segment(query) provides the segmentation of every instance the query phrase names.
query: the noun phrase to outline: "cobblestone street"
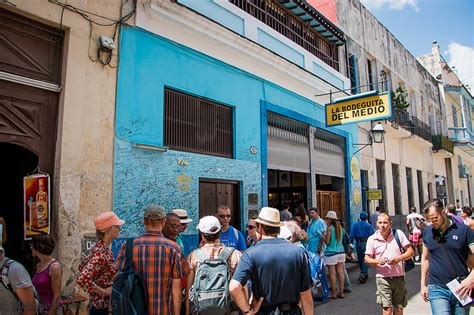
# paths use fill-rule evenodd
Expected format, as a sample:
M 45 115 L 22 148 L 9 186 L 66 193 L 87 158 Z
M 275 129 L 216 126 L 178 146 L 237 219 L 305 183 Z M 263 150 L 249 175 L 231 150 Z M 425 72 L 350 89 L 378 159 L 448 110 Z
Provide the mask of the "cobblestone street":
M 370 315 L 377 314 L 381 314 L 381 310 L 375 301 L 375 287 L 374 268 L 369 268 L 369 281 L 361 286 L 357 282 L 359 272 L 356 264 L 348 264 L 348 270 L 352 285 L 352 293 L 347 293 L 344 299 L 331 300 L 327 303 L 323 304 L 316 304 L 315 314 L 329 314 L 333 315 L 337 314 L 346 315 L 351 314 L 355 315 L 362 314 Z M 419 283 L 420 279 L 420 267 L 418 262 L 416 268 L 409 273 L 406 278 L 408 294 L 408 305 L 403 314 L 414 315 L 418 315 L 431 314 L 429 304 L 422 301 L 419 293 L 420 289 Z

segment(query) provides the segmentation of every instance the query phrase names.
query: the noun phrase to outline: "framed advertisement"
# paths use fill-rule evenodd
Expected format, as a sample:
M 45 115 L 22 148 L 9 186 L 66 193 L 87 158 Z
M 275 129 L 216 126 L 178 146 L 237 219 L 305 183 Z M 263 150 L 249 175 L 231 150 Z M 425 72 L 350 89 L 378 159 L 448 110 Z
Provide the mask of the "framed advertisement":
M 290 172 L 284 171 L 279 171 L 279 187 L 290 187 L 291 185 L 291 179 Z
M 45 233 L 50 234 L 50 178 L 48 174 L 38 173 L 24 177 L 23 185 L 24 191 L 24 239 L 29 240 L 34 236 L 41 233 Z

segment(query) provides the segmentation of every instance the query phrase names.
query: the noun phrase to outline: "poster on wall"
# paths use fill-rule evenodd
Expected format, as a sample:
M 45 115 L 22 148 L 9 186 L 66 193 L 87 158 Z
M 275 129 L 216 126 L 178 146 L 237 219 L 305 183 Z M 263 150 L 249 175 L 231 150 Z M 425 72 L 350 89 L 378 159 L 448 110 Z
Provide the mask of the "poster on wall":
M 24 177 L 23 185 L 24 191 L 24 239 L 29 240 L 34 236 L 41 233 L 45 233 L 50 234 L 50 178 L 48 174 L 38 173 Z

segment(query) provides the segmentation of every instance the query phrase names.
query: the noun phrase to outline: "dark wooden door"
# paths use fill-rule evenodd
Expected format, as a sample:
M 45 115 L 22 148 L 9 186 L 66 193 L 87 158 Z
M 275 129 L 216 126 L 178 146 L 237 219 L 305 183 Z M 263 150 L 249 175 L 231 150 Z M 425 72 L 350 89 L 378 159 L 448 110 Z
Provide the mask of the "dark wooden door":
M 199 186 L 199 217 L 201 218 L 208 215 L 214 215 L 218 206 L 223 205 L 229 206 L 232 212 L 232 218 L 230 224 L 236 228 L 241 230 L 240 213 L 240 200 L 239 183 L 235 181 L 230 181 L 207 179 L 200 179 Z
M 316 191 L 316 197 L 318 208 L 320 212 L 321 217 L 324 218 L 326 214 L 329 210 L 335 211 L 338 217 L 343 217 L 343 211 L 344 205 L 341 192 L 333 191 Z

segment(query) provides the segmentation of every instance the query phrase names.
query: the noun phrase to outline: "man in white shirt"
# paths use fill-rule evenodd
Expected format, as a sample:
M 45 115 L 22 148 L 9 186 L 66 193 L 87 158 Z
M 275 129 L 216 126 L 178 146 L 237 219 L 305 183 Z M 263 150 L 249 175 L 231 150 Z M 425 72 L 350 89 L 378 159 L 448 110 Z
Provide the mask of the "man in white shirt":
M 418 250 L 418 257 L 419 255 L 418 261 L 421 261 L 422 249 L 422 232 L 419 227 L 420 223 L 424 221 L 424 217 L 420 214 L 416 212 L 416 208 L 412 206 L 409 211 L 409 213 L 406 218 L 406 225 L 410 234 L 409 239 L 414 249 Z

